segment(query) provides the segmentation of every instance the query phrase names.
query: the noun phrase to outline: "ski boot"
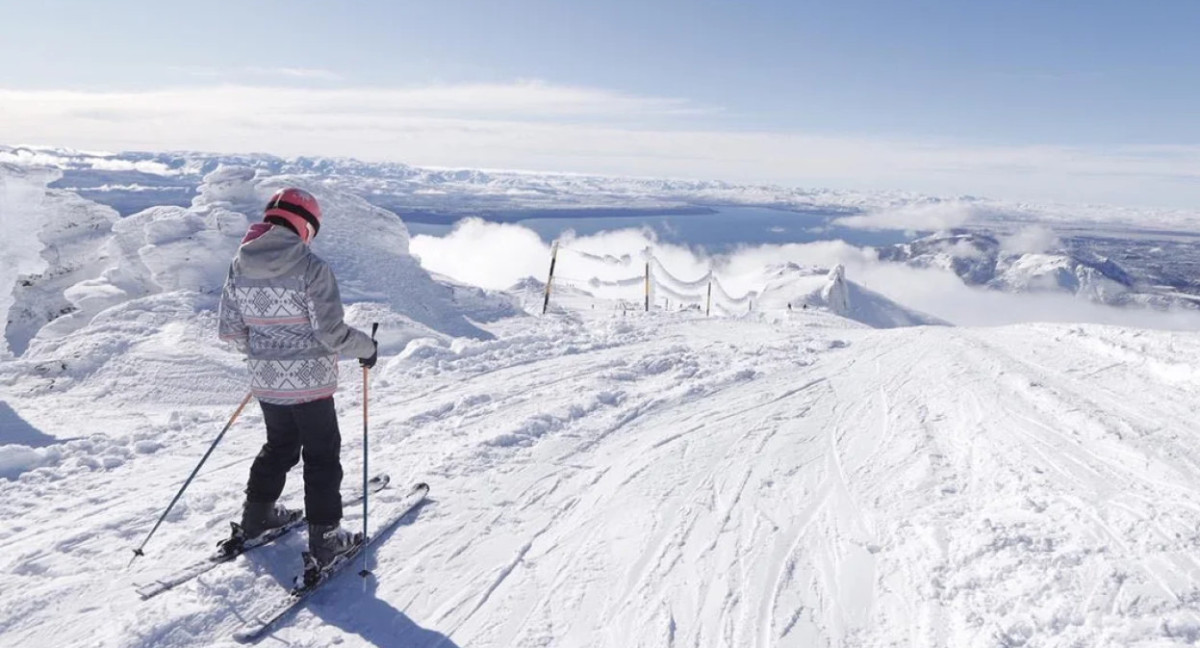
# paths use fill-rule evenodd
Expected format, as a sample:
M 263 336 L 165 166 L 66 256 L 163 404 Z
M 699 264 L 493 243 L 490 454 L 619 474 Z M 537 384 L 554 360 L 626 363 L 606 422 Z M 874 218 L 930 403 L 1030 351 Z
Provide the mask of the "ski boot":
M 309 523 L 309 551 L 303 554 L 304 571 L 303 578 L 303 587 L 311 587 L 320 579 L 322 573 L 341 558 L 350 553 L 363 541 L 362 533 L 352 533 L 343 529 L 338 525 L 322 525 Z
M 247 541 L 256 539 L 300 519 L 303 515 L 303 511 L 290 509 L 274 502 L 252 502 L 248 501 L 244 504 L 241 524 L 231 522 L 231 533 L 230 537 L 218 543 L 219 550 L 226 555 L 232 555 L 241 552 Z

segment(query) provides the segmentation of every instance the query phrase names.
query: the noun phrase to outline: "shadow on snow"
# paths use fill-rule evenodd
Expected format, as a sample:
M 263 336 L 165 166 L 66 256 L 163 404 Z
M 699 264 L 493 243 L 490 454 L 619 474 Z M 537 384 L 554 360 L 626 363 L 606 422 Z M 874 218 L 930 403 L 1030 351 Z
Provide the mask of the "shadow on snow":
M 367 578 L 365 591 L 360 578 L 351 578 L 348 574 L 358 572 L 357 565 L 348 567 L 303 605 L 326 624 L 357 635 L 370 644 L 382 648 L 459 648 L 458 644 L 442 633 L 421 627 L 403 612 L 377 596 L 378 578 L 375 574 Z M 286 587 L 291 587 L 293 577 L 298 573 L 299 560 L 286 560 L 283 565 L 278 561 L 268 561 L 270 574 Z M 436 501 L 428 498 L 407 514 L 401 521 L 379 536 L 374 547 L 380 547 L 402 528 L 412 525 L 424 508 Z M 286 618 L 274 631 L 287 626 L 289 622 Z M 372 552 L 368 550 L 368 560 L 372 562 Z M 360 564 L 361 556 L 354 560 Z
M 6 402 L 0 400 L 0 445 L 16 444 L 37 448 L 43 447 L 59 442 L 59 439 L 41 432 L 24 419 Z

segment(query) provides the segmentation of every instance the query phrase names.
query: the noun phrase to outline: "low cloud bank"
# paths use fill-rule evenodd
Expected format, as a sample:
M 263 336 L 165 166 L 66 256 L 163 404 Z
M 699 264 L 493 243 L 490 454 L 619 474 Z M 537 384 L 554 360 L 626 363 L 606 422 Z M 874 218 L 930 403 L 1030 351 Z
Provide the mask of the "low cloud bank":
M 652 230 L 631 228 L 578 237 L 569 233 L 561 238 L 556 275 L 559 283 L 587 288 L 586 282 L 593 278 L 609 283 L 642 275 L 647 250 L 674 276 L 685 281 L 700 278 L 712 267 L 729 293 L 736 295 L 762 287 L 770 270 L 786 263 L 823 268 L 843 263 L 849 278 L 904 305 L 960 325 L 985 326 L 1032 322 L 1078 322 L 1178 330 L 1200 330 L 1200 313 L 1189 311 L 1162 311 L 1110 307 L 1065 294 L 1014 294 L 968 287 L 955 274 L 935 269 L 919 269 L 878 260 L 872 249 L 856 247 L 839 240 L 799 244 L 746 246 L 724 255 L 708 255 L 701 250 L 658 242 Z M 410 248 L 428 270 L 485 288 L 505 289 L 530 276 L 544 282 L 549 267 L 551 247 L 531 230 L 520 225 L 491 223 L 478 219 L 466 219 L 444 237 L 414 236 Z M 1053 233 L 1043 228 L 1031 228 L 1013 236 L 1010 246 L 1031 251 L 1053 243 Z M 640 297 L 640 285 L 622 288 L 633 301 Z
M 1033 225 L 1020 230 L 1009 236 L 1001 238 L 1001 250 L 1008 253 L 1021 254 L 1029 253 L 1033 254 L 1049 252 L 1058 246 L 1059 242 L 1057 237 L 1051 229 L 1041 225 Z
M 939 202 L 907 205 L 892 209 L 878 210 L 866 214 L 845 217 L 835 220 L 835 225 L 860 229 L 875 230 L 913 230 L 917 231 L 942 230 L 960 227 L 976 219 L 982 208 L 962 201 Z
M 629 176 L 705 178 L 739 182 L 863 189 L 897 187 L 940 195 L 989 195 L 1019 200 L 1130 204 L 1195 210 L 1195 176 L 1200 172 L 1200 146 L 980 146 L 969 143 L 808 133 L 795 130 L 746 131 L 724 116 L 723 107 L 700 104 L 686 98 L 634 95 L 604 88 L 565 86 L 537 81 L 397 87 L 348 87 L 329 70 L 246 68 L 234 76 L 241 84 L 221 83 L 227 71 L 197 68 L 182 72 L 202 85 L 119 91 L 94 91 L 0 87 L 0 141 L 108 150 L 219 150 L 231 152 L 272 151 L 281 155 L 325 155 L 460 168 L 535 169 Z M 960 218 L 953 205 L 907 215 L 919 222 Z M 272 78 L 285 83 L 248 84 Z

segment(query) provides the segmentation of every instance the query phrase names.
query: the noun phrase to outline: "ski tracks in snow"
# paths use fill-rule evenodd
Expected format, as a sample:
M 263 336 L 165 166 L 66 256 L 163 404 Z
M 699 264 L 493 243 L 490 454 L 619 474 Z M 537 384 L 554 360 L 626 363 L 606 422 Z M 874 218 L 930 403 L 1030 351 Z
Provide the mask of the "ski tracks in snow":
M 835 327 L 806 315 L 776 322 L 715 320 L 662 314 L 617 316 L 598 314 L 501 321 L 494 341 L 422 347 L 383 362 L 372 388 L 372 464 L 400 481 L 426 478 L 433 486 L 430 504 L 372 553 L 379 582 L 368 596 L 353 578 L 330 586 L 276 632 L 296 646 L 364 645 L 385 635 L 415 646 L 767 646 L 1160 645 L 1198 640 L 1200 513 L 1194 476 L 1200 462 L 1192 425 L 1198 374 L 1178 357 L 1200 351 L 1192 337 L 1096 327 L 1027 326 L 985 330 L 936 328 L 883 331 Z M 184 401 L 172 423 L 162 415 L 138 418 L 135 435 L 157 429 L 159 448 L 92 471 L 44 466 L 3 485 L 18 523 L 0 534 L 20 551 L 0 566 L 15 589 L 0 593 L 2 642 L 180 648 L 217 643 L 257 598 L 276 592 L 297 569 L 302 536 L 216 571 L 154 601 L 140 605 L 120 574 L 128 553 L 163 502 L 147 496 L 149 483 L 177 485 L 224 414 Z M 216 540 L 239 501 L 245 463 L 261 442 L 258 417 L 249 412 L 156 539 L 153 555 L 200 555 Z M 362 443 L 355 431 L 362 386 L 347 380 L 339 397 L 347 475 L 355 474 Z M 54 433 L 71 420 L 53 409 L 73 397 L 35 394 L 13 404 Z M 58 630 L 63 614 L 104 629 L 87 635 Z M 374 595 L 370 619 L 345 602 Z M 150 556 L 139 567 L 146 578 L 162 567 Z M 299 479 L 292 478 L 286 497 L 298 497 Z M 68 475 L 84 494 L 62 486 Z

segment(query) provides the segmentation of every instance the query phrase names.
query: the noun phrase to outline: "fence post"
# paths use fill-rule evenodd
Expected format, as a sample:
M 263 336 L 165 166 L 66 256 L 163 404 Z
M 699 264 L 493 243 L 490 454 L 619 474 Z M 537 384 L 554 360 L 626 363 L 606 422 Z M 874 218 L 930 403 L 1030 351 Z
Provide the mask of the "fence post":
M 545 315 L 547 311 L 550 298 L 552 281 L 553 281 L 555 267 L 558 248 L 558 241 L 555 239 L 552 249 L 552 255 L 548 277 L 546 284 L 542 314 Z
M 650 307 L 650 263 L 648 260 L 645 265 L 645 311 L 649 313 Z
M 706 310 L 705 308 L 706 317 L 710 316 L 711 308 L 712 282 L 711 278 L 710 278 L 707 289 Z

